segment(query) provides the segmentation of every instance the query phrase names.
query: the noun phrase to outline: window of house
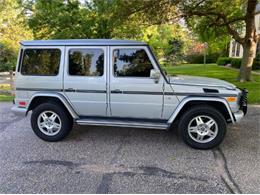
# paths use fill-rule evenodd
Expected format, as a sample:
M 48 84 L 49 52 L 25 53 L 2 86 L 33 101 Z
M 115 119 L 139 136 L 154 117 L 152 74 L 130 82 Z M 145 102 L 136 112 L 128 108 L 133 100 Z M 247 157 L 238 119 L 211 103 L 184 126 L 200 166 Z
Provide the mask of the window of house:
M 234 41 L 232 41 L 232 49 L 231 54 L 234 58 L 235 54 L 236 46 L 236 42 Z
M 154 68 L 153 67 L 151 62 L 145 50 L 143 49 L 117 49 L 113 51 L 113 62 L 114 76 L 119 77 L 150 77 L 150 70 Z
M 258 30 L 260 30 L 260 15 L 258 18 Z
M 236 57 L 239 57 L 240 55 L 240 44 L 238 43 L 236 43 Z
M 101 49 L 71 49 L 69 52 L 69 74 L 75 76 L 101 76 L 103 75 L 104 67 L 104 51 Z
M 60 61 L 61 51 L 58 49 L 25 49 L 23 53 L 23 57 L 21 69 L 21 74 L 26 75 L 51 76 L 54 76 L 58 74 Z

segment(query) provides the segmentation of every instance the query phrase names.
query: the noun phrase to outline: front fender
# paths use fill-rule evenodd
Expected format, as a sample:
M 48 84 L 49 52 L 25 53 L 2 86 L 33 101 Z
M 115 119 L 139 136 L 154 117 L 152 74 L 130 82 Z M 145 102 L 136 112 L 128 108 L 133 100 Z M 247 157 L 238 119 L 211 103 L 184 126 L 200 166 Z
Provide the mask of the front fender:
M 208 102 L 219 102 L 223 104 L 226 108 L 230 117 L 232 123 L 235 123 L 235 120 L 230 107 L 228 103 L 225 98 L 219 97 L 187 97 L 183 99 L 179 104 L 172 114 L 167 123 L 169 124 L 169 125 L 173 123 L 176 118 L 178 114 L 187 103 L 192 101 L 196 101 L 203 102 L 203 101 Z

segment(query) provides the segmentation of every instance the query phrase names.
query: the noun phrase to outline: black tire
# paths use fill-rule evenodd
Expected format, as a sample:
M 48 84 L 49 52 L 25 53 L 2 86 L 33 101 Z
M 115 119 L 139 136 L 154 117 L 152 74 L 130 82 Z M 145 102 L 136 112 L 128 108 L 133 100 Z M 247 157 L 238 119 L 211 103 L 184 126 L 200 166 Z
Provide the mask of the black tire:
M 204 106 L 195 106 L 190 109 L 183 114 L 180 119 L 178 127 L 179 131 L 179 133 L 181 137 L 185 143 L 193 148 L 200 149 L 210 149 L 218 146 L 223 140 L 225 136 L 226 132 L 226 128 L 227 126 L 226 121 L 224 117 L 219 111 L 214 108 L 210 106 L 206 106 L 202 105 Z M 192 125 L 192 122 L 196 116 L 207 116 L 213 119 L 217 125 L 218 129 L 217 133 L 215 133 L 215 138 L 213 135 L 211 141 L 210 138 L 206 137 L 209 141 L 205 143 L 201 143 L 194 140 L 195 139 L 197 139 L 193 137 L 198 136 L 198 133 L 189 133 L 188 128 L 188 127 L 191 122 Z M 216 127 L 214 124 L 213 128 Z
M 45 103 L 41 104 L 34 109 L 33 109 L 31 117 L 31 126 L 35 134 L 40 138 L 46 141 L 52 142 L 59 141 L 63 139 L 68 135 L 71 130 L 73 126 L 73 122 L 72 118 L 64 107 L 58 103 L 54 103 L 50 102 L 49 103 Z M 40 114 L 44 112 L 45 111 L 49 111 L 53 112 L 58 115 L 61 122 L 61 127 L 57 134 L 53 135 L 47 135 L 41 131 L 37 121 Z

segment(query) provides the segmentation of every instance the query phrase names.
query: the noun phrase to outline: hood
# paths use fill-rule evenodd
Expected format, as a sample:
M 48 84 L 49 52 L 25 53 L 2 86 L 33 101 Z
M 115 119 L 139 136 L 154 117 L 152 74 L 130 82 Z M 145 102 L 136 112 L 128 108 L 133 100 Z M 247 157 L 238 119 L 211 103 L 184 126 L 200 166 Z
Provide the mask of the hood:
M 232 90 L 236 88 L 236 86 L 228 82 L 218 79 L 210 78 L 206 77 L 190 76 L 178 75 L 169 78 L 171 84 L 186 85 L 201 86 L 218 87 L 229 89 L 233 89 Z

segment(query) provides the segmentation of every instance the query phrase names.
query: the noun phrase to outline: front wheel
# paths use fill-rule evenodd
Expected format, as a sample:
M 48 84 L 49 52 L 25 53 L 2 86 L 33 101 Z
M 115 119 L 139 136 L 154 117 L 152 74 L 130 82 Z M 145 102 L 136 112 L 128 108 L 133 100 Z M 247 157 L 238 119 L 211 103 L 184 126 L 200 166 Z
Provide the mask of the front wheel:
M 46 141 L 57 141 L 61 140 L 67 136 L 71 130 L 73 125 L 73 123 L 72 119 L 68 113 L 61 105 L 52 103 L 43 103 L 35 108 L 32 113 L 31 120 L 31 125 L 34 132 L 37 136 Z
M 219 145 L 223 140 L 225 136 L 226 132 L 226 120 L 220 112 L 213 108 L 209 106 L 195 106 L 185 113 L 183 115 L 180 120 L 179 124 L 179 128 L 180 134 L 185 143 L 194 148 L 201 149 L 208 149 L 213 148 Z

